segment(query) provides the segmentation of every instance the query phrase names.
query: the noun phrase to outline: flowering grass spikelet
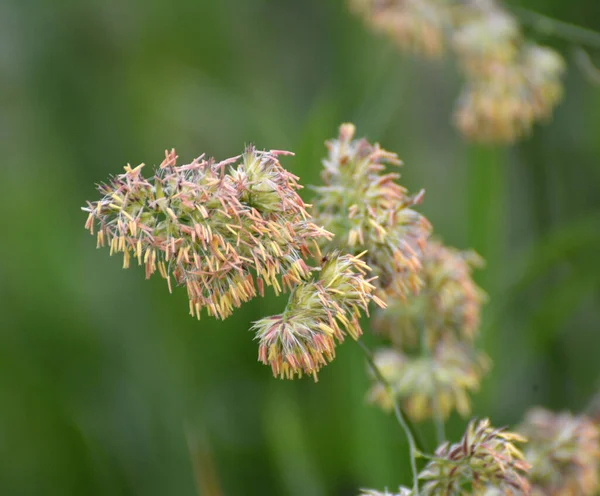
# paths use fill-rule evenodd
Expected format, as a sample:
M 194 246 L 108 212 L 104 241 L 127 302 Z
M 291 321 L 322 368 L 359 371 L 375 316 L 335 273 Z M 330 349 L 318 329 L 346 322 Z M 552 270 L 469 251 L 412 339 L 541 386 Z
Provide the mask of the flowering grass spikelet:
M 429 240 L 423 253 L 421 276 L 424 285 L 418 294 L 412 294 L 403 299 L 388 297 L 386 308 L 376 312 L 373 321 L 373 328 L 392 342 L 399 349 L 415 347 L 419 342 L 420 333 L 425 332 L 430 345 L 434 346 L 438 341 L 452 337 L 465 342 L 473 342 L 479 331 L 481 306 L 487 297 L 482 289 L 477 286 L 472 278 L 472 269 L 483 266 L 483 261 L 474 251 L 461 251 L 445 246 L 437 240 Z
M 369 401 L 376 404 L 386 411 L 391 411 L 396 400 L 400 401 L 409 417 L 415 421 L 419 421 L 433 417 L 435 408 L 439 408 L 439 413 L 445 420 L 454 409 L 463 417 L 470 415 L 471 407 L 469 393 L 475 392 L 479 389 L 482 376 L 486 373 L 490 366 L 487 356 L 458 343 L 440 343 L 432 355 L 410 356 L 391 348 L 384 348 L 375 353 L 374 360 L 381 373 L 391 387 L 392 397 L 385 386 L 372 377 L 373 383 L 368 393 Z
M 436 0 L 351 0 L 350 5 L 355 12 L 362 17 L 373 30 L 385 34 L 402 49 L 411 52 L 417 53 L 430 58 L 438 58 L 443 52 L 445 47 L 444 30 L 447 23 L 448 10 L 444 1 Z
M 427 219 L 411 208 L 422 200 L 423 192 L 411 197 L 396 181 L 400 174 L 383 172 L 386 164 L 397 165 L 401 164 L 396 154 L 384 150 L 377 144 L 372 145 L 365 139 L 354 140 L 355 128 L 352 124 L 342 124 L 338 138 L 327 142 L 328 156 L 324 161 L 322 176 L 324 186 L 314 188 L 317 194 L 313 202 L 315 220 L 335 235 L 333 241 L 324 245 L 351 251 L 354 255 L 367 250 L 365 260 L 378 277 L 376 284 L 390 293 L 403 298 L 407 293 L 419 291 L 421 282 L 419 277 L 422 251 L 432 228 Z
M 523 453 L 513 444 L 525 442 L 524 438 L 514 433 L 491 427 L 488 418 L 477 422 L 471 420 L 461 441 L 454 444 L 445 443 L 438 447 L 433 458 L 419 474 L 419 478 L 425 481 L 420 494 L 424 496 L 450 496 L 483 495 L 491 488 L 496 488 L 504 495 L 531 495 L 531 488 L 525 476 L 530 467 L 524 459 Z
M 534 44 L 524 36 L 517 18 L 495 0 L 470 0 L 458 2 L 449 2 L 442 0 L 350 0 L 351 7 L 374 31 L 383 33 L 401 47 L 429 56 L 440 56 L 445 46 L 450 47 L 465 78 L 465 84 L 455 106 L 453 123 L 468 140 L 485 143 L 511 143 L 529 134 L 535 123 L 548 120 L 562 96 L 563 87 L 561 79 L 565 66 L 562 57 L 554 50 Z
M 574 495 L 589 496 L 598 494 L 600 488 L 598 477 L 600 469 L 600 433 L 598 427 L 589 419 L 582 415 L 576 416 L 569 413 L 554 413 L 541 408 L 534 408 L 527 413 L 518 431 L 527 436 L 529 442 L 525 450 L 525 456 L 532 466 L 530 476 L 534 496 L 551 496 Z
M 522 57 L 522 61 L 531 94 L 531 100 L 534 114 L 537 119 L 548 119 L 551 115 L 553 108 L 558 104 L 562 97 L 563 89 L 561 78 L 565 71 L 565 61 L 555 50 L 536 44 L 528 44 L 523 50 Z
M 300 282 L 293 290 L 283 314 L 264 318 L 254 323 L 253 329 L 259 342 L 259 361 L 272 367 L 274 376 L 289 379 L 306 374 L 311 375 L 317 380 L 317 371 L 335 357 L 336 342 L 342 342 L 347 334 L 356 340 L 362 333 L 359 321 L 361 313 L 367 313 L 370 300 L 380 306 L 385 305 L 374 293 L 375 288 L 365 276 L 369 268 L 360 258 L 333 252 L 323 262 L 318 275 L 309 281 Z
M 271 286 L 279 293 L 309 277 L 311 271 L 304 260 L 318 240 L 332 236 L 313 222 L 296 190 L 301 188 L 296 177 L 281 166 L 277 156 L 288 153 L 278 151 L 264 152 L 249 146 L 242 155 L 219 162 L 201 157 L 186 165 L 177 166 L 175 150 L 166 153 L 165 158 L 152 177 L 147 178 L 142 175 L 143 164 L 135 168 L 125 167 L 125 172 L 98 187 L 103 196 L 101 200 L 88 203 L 86 228 L 94 235 L 96 225 L 98 246 L 108 245 L 111 253 L 123 252 L 124 268 L 129 267 L 132 259 L 145 266 L 146 279 L 158 270 L 172 290 L 171 278 L 187 288 L 190 312 L 199 318 L 204 307 L 210 315 L 223 319 L 230 315 L 234 308 L 262 293 L 265 285 Z
M 467 78 L 467 82 L 455 109 L 455 123 L 464 135 L 475 141 L 491 143 L 510 143 L 529 133 L 535 122 L 549 118 L 562 95 L 562 85 L 560 79 L 564 69 L 564 63 L 560 55 L 551 49 L 535 45 L 530 45 L 523 48 L 516 60 L 506 64 L 492 64 L 488 71 L 490 75 L 479 75 Z
M 484 2 L 482 6 L 471 8 L 465 7 L 464 19 L 457 25 L 453 35 L 453 46 L 465 75 L 466 83 L 455 110 L 455 122 L 462 134 L 475 141 L 494 143 L 510 143 L 529 133 L 535 122 L 549 118 L 562 95 L 562 86 L 560 78 L 564 70 L 564 63 L 561 56 L 554 50 L 527 42 L 522 35 L 517 20 L 493 2 Z
M 518 22 L 513 16 L 489 2 L 485 7 L 474 8 L 464 7 L 464 11 L 460 13 L 456 27 L 452 33 L 452 46 L 464 71 L 472 77 L 492 77 L 494 73 L 494 66 L 512 63 L 517 57 L 522 36 Z

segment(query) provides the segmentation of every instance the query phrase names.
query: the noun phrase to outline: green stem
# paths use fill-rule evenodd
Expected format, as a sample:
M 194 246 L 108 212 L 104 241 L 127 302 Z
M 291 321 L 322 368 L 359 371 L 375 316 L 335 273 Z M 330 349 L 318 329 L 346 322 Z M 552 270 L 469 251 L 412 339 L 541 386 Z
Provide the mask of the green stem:
M 436 437 L 438 446 L 444 443 L 446 439 L 445 426 L 445 422 L 443 417 L 441 413 L 441 409 L 439 403 L 439 398 L 434 394 L 433 403 L 433 411 L 434 421 L 436 428 Z
M 390 397 L 393 403 L 395 415 L 407 438 L 409 444 L 410 460 L 413 482 L 413 490 L 415 496 L 419 496 L 419 489 L 418 474 L 416 462 L 416 458 L 422 454 L 417 448 L 415 439 L 415 435 L 405 415 L 399 405 L 394 394 L 392 387 L 383 375 L 375 362 L 371 352 L 359 339 L 357 342 L 365 354 L 368 363 L 377 380 L 381 383 Z
M 445 428 L 445 424 L 441 409 L 438 392 L 438 385 L 435 370 L 432 370 L 432 380 L 434 387 L 434 391 L 432 397 L 432 402 L 433 420 L 435 425 L 437 445 L 441 445 L 446 439 Z M 421 348 L 425 355 L 433 362 L 431 359 L 433 355 L 431 347 L 427 338 L 427 331 L 424 322 L 421 326 Z
M 511 10 L 515 13 L 522 22 L 542 34 L 558 37 L 576 44 L 584 45 L 595 48 L 600 49 L 600 33 L 577 25 L 552 18 L 524 8 L 507 6 Z

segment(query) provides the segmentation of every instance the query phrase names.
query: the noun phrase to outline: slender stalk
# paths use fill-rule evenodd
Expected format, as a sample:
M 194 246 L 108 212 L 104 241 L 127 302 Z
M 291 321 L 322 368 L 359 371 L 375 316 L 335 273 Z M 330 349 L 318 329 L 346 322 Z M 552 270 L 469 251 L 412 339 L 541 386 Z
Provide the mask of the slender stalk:
M 433 420 L 435 425 L 437 445 L 441 445 L 446 440 L 445 427 L 445 423 L 441 409 L 438 392 L 436 376 L 435 375 L 435 371 L 432 371 L 433 375 L 434 393 L 432 396 L 432 402 Z M 433 352 L 427 338 L 427 332 L 425 324 L 422 323 L 420 331 L 421 336 L 420 339 L 422 352 L 429 358 L 433 357 Z
M 600 49 L 600 33 L 593 30 L 570 23 L 558 20 L 521 7 L 516 7 L 506 6 L 517 15 L 520 20 L 542 34 L 558 37 L 571 42 L 577 44 Z
M 596 67 L 589 54 L 586 50 L 579 46 L 573 48 L 574 59 L 579 68 L 588 81 L 595 85 L 600 86 L 600 69 Z
M 418 474 L 416 462 L 416 458 L 422 454 L 417 448 L 414 433 L 405 415 L 399 405 L 395 397 L 392 387 L 383 375 L 375 362 L 371 352 L 359 339 L 357 342 L 365 354 L 368 363 L 372 371 L 376 378 L 386 390 L 390 397 L 393 403 L 395 415 L 407 438 L 409 444 L 410 460 L 413 482 L 413 490 L 415 496 L 419 496 L 419 489 Z
M 433 399 L 433 413 L 434 421 L 436 429 L 436 438 L 438 446 L 444 443 L 446 439 L 445 426 L 445 422 L 443 417 L 441 414 L 441 409 L 439 403 L 439 399 L 436 395 Z

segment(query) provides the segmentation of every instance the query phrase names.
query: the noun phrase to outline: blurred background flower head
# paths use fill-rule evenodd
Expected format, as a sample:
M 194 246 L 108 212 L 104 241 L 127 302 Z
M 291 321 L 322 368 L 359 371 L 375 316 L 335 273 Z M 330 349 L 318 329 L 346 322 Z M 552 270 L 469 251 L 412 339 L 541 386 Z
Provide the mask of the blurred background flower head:
M 383 349 L 376 353 L 374 358 L 385 379 L 390 383 L 394 397 L 400 400 L 407 414 L 413 419 L 417 421 L 433 417 L 434 408 L 439 408 L 442 417 L 446 419 L 452 411 L 456 410 L 461 416 L 466 417 L 471 413 L 471 402 L 469 393 L 478 392 L 482 377 L 490 367 L 489 360 L 484 354 L 455 342 L 449 341 L 438 345 L 432 356 L 425 355 L 417 357 L 408 356 L 393 349 Z M 373 378 L 373 384 L 368 394 L 369 400 L 381 406 L 384 410 L 392 411 L 394 400 L 382 385 Z
M 598 477 L 600 469 L 600 433 L 597 426 L 584 415 L 576 416 L 566 412 L 556 413 L 540 408 L 535 408 L 528 411 L 522 424 L 516 429 L 529 439 L 525 449 L 525 457 L 532 466 L 529 477 L 533 487 L 533 494 L 537 496 L 546 495 L 554 496 L 568 494 L 593 495 L 598 493 L 599 486 Z
M 548 120 L 562 95 L 562 77 L 564 70 L 564 62 L 558 52 L 548 47 L 533 47 L 522 33 L 519 19 L 497 0 L 469 0 L 458 2 L 447 0 L 350 0 L 351 7 L 376 32 L 381 33 L 396 42 L 400 49 L 411 51 L 430 57 L 440 57 L 446 44 L 450 46 L 465 79 L 464 87 L 457 101 L 453 122 L 466 139 L 476 142 L 511 144 L 531 133 L 534 122 Z
M 427 243 L 423 252 L 422 269 L 419 274 L 424 284 L 418 294 L 411 295 L 403 300 L 391 297 L 387 299 L 388 306 L 384 309 L 378 310 L 372 324 L 373 329 L 387 338 L 398 347 L 413 348 L 419 344 L 419 338 L 421 331 L 426 334 L 425 338 L 434 345 L 441 340 L 454 338 L 471 342 L 476 338 L 479 332 L 481 306 L 486 298 L 485 292 L 474 283 L 471 275 L 472 269 L 483 265 L 483 260 L 473 251 L 459 251 L 432 240 Z

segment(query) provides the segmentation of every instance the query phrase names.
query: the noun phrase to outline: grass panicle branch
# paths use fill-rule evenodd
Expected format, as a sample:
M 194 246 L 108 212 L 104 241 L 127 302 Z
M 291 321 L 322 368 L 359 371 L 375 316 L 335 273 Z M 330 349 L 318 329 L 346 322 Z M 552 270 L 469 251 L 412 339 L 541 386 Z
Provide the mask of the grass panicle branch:
M 470 393 L 477 390 L 490 362 L 477 347 L 481 306 L 487 297 L 472 279 L 472 271 L 483 263 L 475 253 L 452 249 L 431 238 L 431 224 L 413 208 L 422 201 L 423 192 L 411 195 L 397 182 L 399 175 L 384 168 L 401 164 L 397 155 L 356 137 L 354 125 L 342 124 L 337 138 L 327 142 L 328 153 L 313 208 L 301 199 L 298 178 L 283 168 L 279 160 L 289 152 L 259 151 L 249 145 L 242 155 L 219 161 L 202 157 L 180 166 L 174 150 L 166 152 L 164 161 L 148 177 L 143 174 L 144 165 L 126 170 L 98 187 L 102 199 L 88 203 L 86 228 L 97 237 L 97 247 L 109 246 L 111 254 L 122 253 L 124 269 L 135 261 L 145 268 L 146 278 L 158 271 L 172 290 L 172 281 L 187 288 L 191 315 L 199 318 L 204 308 L 210 316 L 224 319 L 243 303 L 265 293 L 266 286 L 289 294 L 287 305 L 281 314 L 260 319 L 253 324 L 260 362 L 271 367 L 274 377 L 289 379 L 310 375 L 316 380 L 320 369 L 335 358 L 336 346 L 348 336 L 357 341 L 365 355 L 373 382 L 367 397 L 386 410 L 392 410 L 408 441 L 412 487 L 400 487 L 395 494 L 365 489 L 362 496 L 446 496 L 512 494 L 596 494 L 599 485 L 600 433 L 591 418 L 533 410 L 518 430 L 531 439 L 524 455 L 516 445 L 525 441 L 521 435 L 492 427 L 489 420 L 471 420 L 461 441 L 451 445 L 445 438 L 444 422 L 454 409 L 463 416 L 470 415 Z M 491 69 L 484 62 L 493 57 L 499 65 L 526 51 L 517 41 L 518 30 L 502 10 L 496 19 L 471 17 L 453 43 L 466 58 L 465 72 L 481 76 Z M 433 417 L 439 445 L 434 454 L 426 454 L 411 422 Z M 370 316 L 371 306 L 376 306 L 372 329 L 389 344 L 373 353 L 362 342 L 361 316 Z M 552 55 L 531 47 L 527 53 L 552 72 Z M 421 48 L 437 50 L 435 38 L 429 38 Z M 423 470 L 418 471 L 417 458 L 428 460 Z M 494 38 L 480 44 L 482 35 Z

